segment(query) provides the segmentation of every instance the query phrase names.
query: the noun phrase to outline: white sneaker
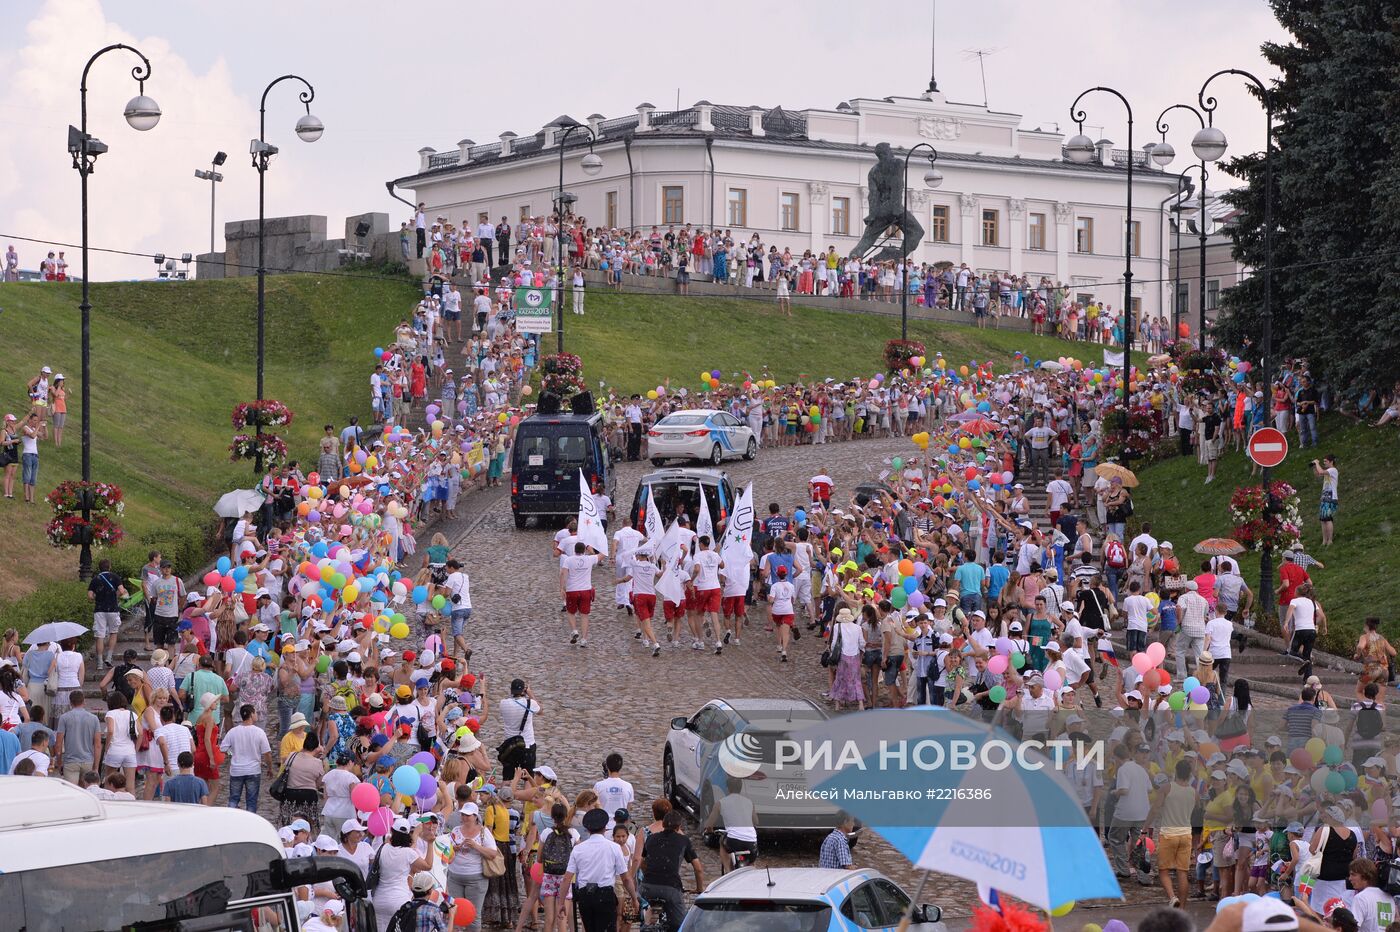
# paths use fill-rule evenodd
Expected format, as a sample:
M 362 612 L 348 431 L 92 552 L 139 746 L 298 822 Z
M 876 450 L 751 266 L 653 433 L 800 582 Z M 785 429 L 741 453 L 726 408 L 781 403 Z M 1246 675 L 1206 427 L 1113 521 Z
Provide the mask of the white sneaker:
M 731 643 L 735 646 L 739 646 L 741 642 L 737 636 L 731 639 Z
M 586 638 L 582 638 L 578 643 L 578 647 L 587 647 L 588 642 Z
M 695 639 L 692 644 L 692 649 L 697 650 L 703 650 L 703 645 L 699 639 Z

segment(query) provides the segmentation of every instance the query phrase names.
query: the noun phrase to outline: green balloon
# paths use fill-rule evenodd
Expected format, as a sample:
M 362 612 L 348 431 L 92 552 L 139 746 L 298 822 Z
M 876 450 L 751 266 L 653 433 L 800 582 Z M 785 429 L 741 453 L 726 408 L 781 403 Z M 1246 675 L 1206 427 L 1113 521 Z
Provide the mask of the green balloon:
M 440 594 L 434 596 L 431 603 L 434 609 L 438 611 L 442 610 L 446 603 L 446 598 Z
M 904 463 L 901 457 L 895 456 L 891 462 L 892 468 L 897 471 L 903 468 Z
M 1330 772 L 1325 779 L 1325 787 L 1328 793 L 1337 794 L 1344 792 L 1346 787 L 1346 781 L 1342 774 L 1337 772 Z
M 985 463 L 986 459 L 986 454 L 983 452 L 978 452 L 976 455 L 976 461 L 980 464 Z
M 815 424 L 820 424 L 822 420 L 820 413 L 816 414 L 810 415 L 810 423 Z
M 1169 696 L 1168 700 L 1168 704 L 1171 709 L 1175 711 L 1180 711 L 1185 707 L 1187 699 L 1185 693 L 1180 691 L 1176 691 Z
M 908 594 L 901 589 L 896 589 L 891 593 L 890 598 L 891 604 L 896 608 L 903 608 L 907 602 Z
M 392 623 L 407 623 L 407 618 L 401 613 L 397 612 L 392 615 Z
M 1343 757 L 1343 753 L 1340 747 L 1333 745 L 1329 745 L 1325 750 L 1323 758 L 1323 762 L 1330 766 L 1338 766 L 1342 761 Z
M 331 667 L 331 661 L 330 657 L 326 655 L 322 655 L 317 661 L 315 666 L 317 673 L 323 674 Z
M 346 576 L 342 573 L 336 572 L 330 581 L 333 588 L 338 590 L 343 589 L 347 581 Z
M 1010 656 L 1011 663 L 1015 669 L 1020 670 L 1025 666 L 1026 658 L 1021 652 L 1013 651 Z
M 1005 687 L 999 685 L 993 687 L 989 690 L 988 697 L 991 701 L 999 704 L 1005 701 L 1007 694 Z

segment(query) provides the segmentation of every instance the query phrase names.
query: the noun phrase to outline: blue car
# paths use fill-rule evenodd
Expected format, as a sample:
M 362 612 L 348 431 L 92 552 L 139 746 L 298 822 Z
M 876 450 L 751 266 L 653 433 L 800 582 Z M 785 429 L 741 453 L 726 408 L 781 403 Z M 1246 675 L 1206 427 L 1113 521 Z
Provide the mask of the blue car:
M 680 932 L 853 932 L 897 929 L 912 900 L 898 885 L 875 869 L 839 870 L 813 868 L 756 868 L 743 868 L 720 877 L 695 899 Z M 908 927 L 915 932 L 947 932 L 941 920 L 941 908 L 932 904 L 920 904 L 914 907 L 913 923 Z

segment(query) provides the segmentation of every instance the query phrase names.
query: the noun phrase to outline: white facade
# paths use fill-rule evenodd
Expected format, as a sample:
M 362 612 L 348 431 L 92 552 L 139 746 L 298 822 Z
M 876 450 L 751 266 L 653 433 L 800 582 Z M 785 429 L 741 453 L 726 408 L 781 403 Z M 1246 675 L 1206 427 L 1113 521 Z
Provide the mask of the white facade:
M 866 180 L 877 142 L 889 142 L 901 160 L 908 148 L 924 142 L 938 149 L 941 187 L 925 187 L 926 149 L 909 159 L 908 207 L 926 230 L 912 260 L 965 262 L 974 269 L 1050 277 L 1116 308 L 1122 306 L 1127 152 L 1102 139 L 1096 159 L 1085 166 L 1063 159 L 1061 134 L 1020 128 L 1021 116 L 946 101 L 937 93 L 921 98 L 855 99 L 832 110 L 789 111 L 712 105 L 703 100 L 687 110 L 658 112 L 648 103 L 622 119 L 589 118 L 604 169 L 595 177 L 584 176 L 578 162 L 587 151 L 588 132 L 577 128 L 565 148 L 563 187 L 578 198 L 572 209 L 590 225 L 642 229 L 683 225 L 730 229 L 738 242 L 757 232 L 765 245 L 848 253 L 862 235 L 868 206 Z M 443 216 L 455 223 L 548 214 L 560 184 L 559 127 L 570 122 L 563 116 L 531 137 L 503 134 L 501 143 L 478 147 L 466 139 L 452 152 L 420 151 L 420 171 L 394 183 L 414 190 L 430 217 Z M 1140 241 L 1133 260 L 1134 296 L 1141 312 L 1156 316 L 1168 308 L 1170 239 L 1164 203 L 1177 191 L 1178 177 L 1162 173 L 1139 151 L 1134 158 L 1134 219 Z

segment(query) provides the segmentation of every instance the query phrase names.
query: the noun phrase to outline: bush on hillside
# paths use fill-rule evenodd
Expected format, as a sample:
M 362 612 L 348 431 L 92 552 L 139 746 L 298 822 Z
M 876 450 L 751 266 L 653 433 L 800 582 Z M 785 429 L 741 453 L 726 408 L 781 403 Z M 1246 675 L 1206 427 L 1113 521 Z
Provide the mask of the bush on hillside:
M 901 370 L 912 366 L 911 360 L 916 357 L 922 357 L 926 355 L 924 342 L 913 340 L 890 339 L 886 342 L 883 355 L 886 366 L 891 372 Z

